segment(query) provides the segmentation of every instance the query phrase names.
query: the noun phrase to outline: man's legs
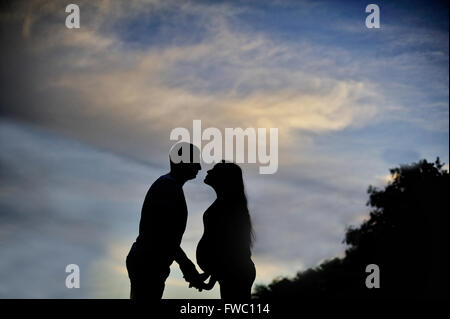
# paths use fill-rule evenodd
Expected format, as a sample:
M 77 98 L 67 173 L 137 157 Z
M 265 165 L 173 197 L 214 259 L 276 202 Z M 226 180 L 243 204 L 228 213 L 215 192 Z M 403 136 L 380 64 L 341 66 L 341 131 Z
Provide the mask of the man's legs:
M 166 266 L 156 267 L 148 262 L 144 259 L 139 257 L 131 253 L 127 257 L 126 264 L 131 284 L 130 298 L 132 299 L 145 300 L 161 300 L 165 286 L 165 281 L 169 275 L 170 271 L 170 268 Z
M 160 300 L 163 294 L 165 286 L 165 281 L 168 276 L 169 270 L 165 273 L 161 273 L 157 274 L 149 272 L 150 273 L 134 276 L 132 280 L 130 277 L 131 285 L 131 289 L 130 298 L 140 300 Z

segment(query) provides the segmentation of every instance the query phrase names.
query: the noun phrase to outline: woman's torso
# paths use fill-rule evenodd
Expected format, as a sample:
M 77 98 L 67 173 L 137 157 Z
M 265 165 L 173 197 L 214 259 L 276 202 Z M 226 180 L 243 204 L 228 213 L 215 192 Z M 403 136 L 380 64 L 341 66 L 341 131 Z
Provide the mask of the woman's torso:
M 206 211 L 203 216 L 204 228 L 204 233 L 197 247 L 196 255 L 198 264 L 203 271 L 221 277 L 224 273 L 239 272 L 253 266 L 251 259 L 250 243 L 248 239 L 250 235 L 249 230 L 245 216 L 241 216 L 238 210 L 217 199 Z

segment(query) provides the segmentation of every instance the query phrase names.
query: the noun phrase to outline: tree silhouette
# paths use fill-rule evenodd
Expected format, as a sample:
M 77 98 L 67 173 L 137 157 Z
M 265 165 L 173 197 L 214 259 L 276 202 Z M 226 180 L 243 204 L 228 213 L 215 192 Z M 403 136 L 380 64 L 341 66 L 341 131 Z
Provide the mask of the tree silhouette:
M 367 205 L 371 207 L 370 217 L 358 227 L 349 227 L 343 242 L 348 245 L 343 258 L 336 258 L 324 262 L 317 267 L 300 272 L 292 279 L 284 278 L 275 280 L 267 286 L 256 286 L 254 297 L 264 299 L 319 298 L 448 298 L 448 186 L 449 174 L 438 159 L 432 164 L 425 160 L 409 165 L 404 165 L 390 170 L 391 180 L 384 189 L 378 189 L 372 186 L 368 188 L 369 199 Z M 366 268 L 368 264 L 377 264 L 380 270 L 380 288 L 367 288 L 365 282 L 367 277 Z

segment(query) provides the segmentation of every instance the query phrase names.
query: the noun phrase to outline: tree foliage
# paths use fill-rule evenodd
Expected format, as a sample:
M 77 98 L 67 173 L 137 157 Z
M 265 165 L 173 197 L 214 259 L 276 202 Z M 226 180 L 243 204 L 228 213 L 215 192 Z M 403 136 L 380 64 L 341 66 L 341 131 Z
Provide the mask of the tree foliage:
M 317 267 L 300 272 L 293 278 L 284 278 L 275 280 L 267 286 L 256 286 L 254 297 L 263 299 L 310 298 L 318 297 L 325 298 L 431 298 L 448 296 L 448 187 L 449 173 L 444 169 L 438 158 L 433 164 L 425 160 L 409 165 L 404 165 L 390 170 L 391 180 L 382 190 L 370 185 L 368 189 L 369 199 L 367 204 L 371 209 L 369 218 L 358 227 L 349 227 L 343 242 L 348 245 L 343 258 L 336 258 L 324 262 Z M 380 270 L 380 288 L 368 289 L 364 283 L 368 275 L 365 271 L 368 264 L 377 264 Z

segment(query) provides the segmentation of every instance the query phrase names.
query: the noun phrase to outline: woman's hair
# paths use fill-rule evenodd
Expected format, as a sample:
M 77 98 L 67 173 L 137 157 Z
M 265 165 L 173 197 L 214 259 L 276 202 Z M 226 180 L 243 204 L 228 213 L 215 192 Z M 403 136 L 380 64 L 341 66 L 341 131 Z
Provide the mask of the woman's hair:
M 246 197 L 244 184 L 242 170 L 236 163 L 222 161 L 221 163 L 217 163 L 214 168 L 218 170 L 220 177 L 221 190 L 224 198 L 231 209 L 229 213 L 235 214 L 236 221 L 241 222 L 240 226 L 244 226 L 245 238 L 250 248 L 252 246 L 254 239 L 254 234 L 251 219 L 248 208 L 247 197 Z

